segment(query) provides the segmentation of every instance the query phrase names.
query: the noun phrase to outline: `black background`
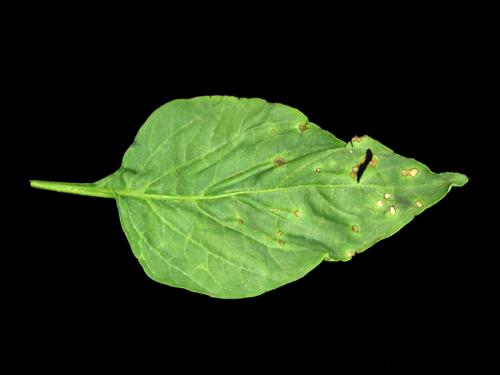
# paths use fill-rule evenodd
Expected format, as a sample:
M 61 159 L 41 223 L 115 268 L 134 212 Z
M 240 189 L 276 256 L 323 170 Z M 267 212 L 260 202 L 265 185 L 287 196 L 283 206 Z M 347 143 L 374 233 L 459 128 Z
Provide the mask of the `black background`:
M 337 23 L 342 17 L 317 23 L 313 15 L 299 19 L 284 19 L 271 30 L 259 26 L 273 24 L 273 18 L 248 23 L 206 24 L 191 37 L 193 24 L 168 29 L 165 21 L 139 37 L 140 26 L 133 19 L 103 32 L 93 32 L 96 24 L 103 28 L 109 19 L 86 21 L 73 26 L 71 19 L 55 26 L 44 25 L 12 45 L 15 52 L 6 75 L 14 82 L 10 95 L 14 115 L 11 128 L 17 150 L 11 156 L 18 166 L 11 174 L 23 197 L 13 221 L 16 246 L 6 254 L 12 302 L 7 309 L 20 321 L 15 347 L 22 351 L 31 345 L 59 352 L 81 364 L 110 355 L 109 347 L 120 344 L 131 350 L 164 350 L 170 361 L 187 352 L 195 363 L 205 353 L 213 364 L 222 366 L 228 357 L 246 366 L 259 366 L 260 360 L 271 359 L 292 365 L 302 363 L 314 366 L 323 362 L 386 369 L 460 365 L 468 361 L 469 336 L 479 330 L 471 315 L 482 303 L 475 276 L 481 269 L 481 250 L 470 243 L 478 234 L 472 228 L 471 212 L 475 209 L 474 187 L 482 177 L 475 170 L 470 146 L 481 142 L 481 114 L 487 103 L 479 99 L 485 48 L 472 26 L 461 18 L 387 19 L 365 23 L 353 16 L 349 22 Z M 75 196 L 29 189 L 28 179 L 93 182 L 115 171 L 140 126 L 154 109 L 170 100 L 211 94 L 258 97 L 296 107 L 313 121 L 345 141 L 356 135 L 368 134 L 403 155 L 416 158 L 437 171 L 458 171 L 472 178 L 464 188 L 452 190 L 446 198 L 396 234 L 346 263 L 324 263 L 301 280 L 255 298 L 240 300 L 219 300 L 162 285 L 149 280 L 132 254 L 120 225 L 114 200 Z M 52 365 L 51 356 L 39 361 Z M 71 349 L 83 344 L 86 350 Z

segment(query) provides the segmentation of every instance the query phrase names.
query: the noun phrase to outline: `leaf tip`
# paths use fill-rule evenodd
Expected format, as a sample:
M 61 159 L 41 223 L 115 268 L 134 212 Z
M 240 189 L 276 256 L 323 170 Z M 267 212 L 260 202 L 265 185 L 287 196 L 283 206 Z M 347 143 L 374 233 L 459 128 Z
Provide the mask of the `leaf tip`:
M 464 186 L 469 180 L 469 179 L 466 175 L 458 173 L 447 173 L 446 175 L 451 186 L 460 187 Z

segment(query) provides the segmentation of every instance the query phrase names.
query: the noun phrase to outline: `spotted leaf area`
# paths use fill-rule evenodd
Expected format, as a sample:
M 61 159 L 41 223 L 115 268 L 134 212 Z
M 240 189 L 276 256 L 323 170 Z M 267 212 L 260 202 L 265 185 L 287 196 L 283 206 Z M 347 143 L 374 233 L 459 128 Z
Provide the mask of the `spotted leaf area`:
M 256 296 L 301 278 L 323 261 L 346 261 L 381 240 L 395 233 L 415 217 L 444 197 L 453 186 L 463 186 L 468 177 L 457 173 L 433 173 L 422 163 L 399 155 L 369 136 L 357 137 L 346 143 L 311 122 L 298 110 L 282 104 L 272 104 L 260 99 L 241 99 L 223 96 L 209 96 L 169 102 L 154 112 L 139 131 L 133 143 L 125 153 L 121 167 L 113 174 L 95 183 L 87 184 L 32 181 L 32 187 L 69 193 L 116 199 L 122 225 L 133 252 L 147 275 L 157 282 L 220 298 L 239 298 Z

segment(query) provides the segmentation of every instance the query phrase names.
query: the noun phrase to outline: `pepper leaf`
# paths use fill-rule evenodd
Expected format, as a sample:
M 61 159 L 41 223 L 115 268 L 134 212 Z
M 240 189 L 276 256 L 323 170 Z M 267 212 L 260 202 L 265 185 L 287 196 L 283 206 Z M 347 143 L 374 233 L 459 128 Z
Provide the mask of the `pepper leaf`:
M 95 183 L 88 184 L 30 181 L 33 187 L 64 192 L 116 199 L 121 223 L 134 253 L 148 276 L 161 283 L 221 298 L 239 298 L 255 296 L 301 278 L 323 261 L 347 261 L 380 240 L 392 235 L 416 216 L 443 198 L 453 186 L 463 186 L 468 177 L 457 173 L 435 174 L 419 161 L 403 157 L 368 136 L 355 137 L 347 144 L 312 123 L 299 110 L 280 104 L 272 104 L 260 99 L 240 99 L 223 95 L 171 101 L 157 110 L 148 119 L 125 154 L 119 171 Z

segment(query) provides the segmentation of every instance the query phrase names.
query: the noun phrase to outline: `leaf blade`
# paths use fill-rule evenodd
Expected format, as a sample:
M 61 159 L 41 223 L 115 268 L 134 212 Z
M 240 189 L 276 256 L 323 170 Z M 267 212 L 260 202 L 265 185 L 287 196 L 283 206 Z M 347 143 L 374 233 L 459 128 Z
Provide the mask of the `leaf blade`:
M 271 104 L 259 99 L 239 99 L 231 97 L 201 97 L 167 103 L 151 115 L 124 156 L 122 166 L 118 171 L 94 184 L 83 184 L 57 189 L 73 193 L 116 198 L 122 226 L 134 253 L 148 276 L 159 282 L 220 298 L 241 298 L 255 296 L 301 278 L 324 260 L 345 261 L 391 235 L 445 196 L 453 186 L 462 186 L 468 181 L 465 176 L 455 173 L 435 174 L 422 163 L 399 155 L 370 137 L 356 137 L 347 144 L 311 122 L 296 109 L 280 104 Z M 364 158 L 370 154 L 372 158 L 364 163 Z

